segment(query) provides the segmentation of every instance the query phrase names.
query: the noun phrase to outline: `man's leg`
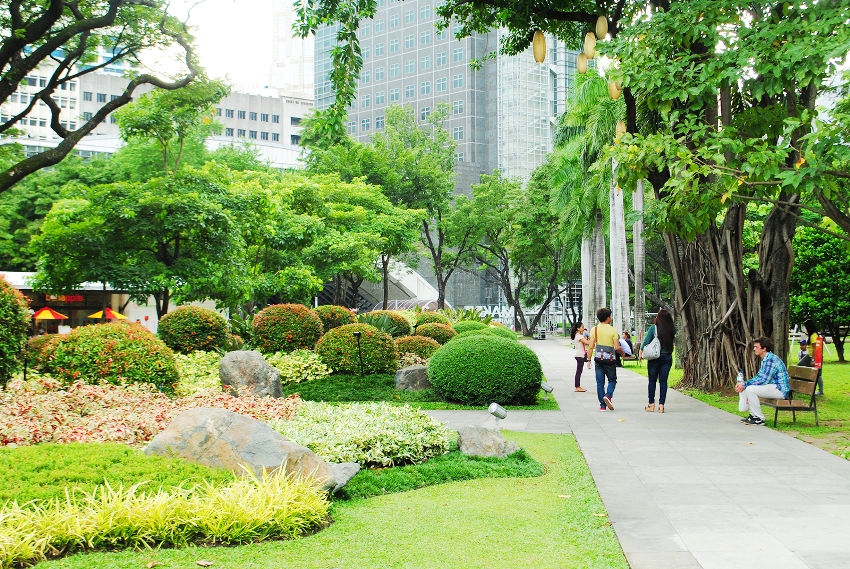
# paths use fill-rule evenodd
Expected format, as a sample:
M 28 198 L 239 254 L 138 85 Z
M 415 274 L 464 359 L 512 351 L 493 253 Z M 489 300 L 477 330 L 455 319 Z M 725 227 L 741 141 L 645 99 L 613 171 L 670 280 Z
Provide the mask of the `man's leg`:
M 605 390 L 604 392 L 605 383 L 604 366 L 596 362 L 594 364 L 595 368 L 595 372 L 597 388 L 597 395 L 600 406 L 600 409 L 607 409 L 604 402 Z
M 743 393 L 746 394 L 749 405 L 750 415 L 764 421 L 765 418 L 760 406 L 759 397 L 770 399 L 784 399 L 783 393 L 773 384 L 767 385 L 752 385 L 747 387 Z
M 615 365 L 604 365 L 605 371 L 605 375 L 607 376 L 608 382 L 607 390 L 606 394 L 609 399 L 613 398 L 613 394 L 616 387 L 617 379 L 617 369 Z

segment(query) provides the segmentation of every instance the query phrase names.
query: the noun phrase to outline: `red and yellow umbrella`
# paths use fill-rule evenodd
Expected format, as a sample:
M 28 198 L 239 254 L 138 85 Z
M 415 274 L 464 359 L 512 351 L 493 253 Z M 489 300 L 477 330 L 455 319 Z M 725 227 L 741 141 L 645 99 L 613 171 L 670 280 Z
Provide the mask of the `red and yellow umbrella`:
M 114 311 L 110 308 L 106 308 L 105 311 L 106 314 L 105 317 L 108 320 L 123 320 L 128 318 L 120 313 Z M 94 319 L 100 319 L 104 318 L 104 311 L 99 311 L 95 313 L 88 316 L 87 318 Z
M 32 317 L 35 320 L 63 320 L 69 318 L 66 316 L 61 314 L 49 307 L 44 307 L 35 312 Z

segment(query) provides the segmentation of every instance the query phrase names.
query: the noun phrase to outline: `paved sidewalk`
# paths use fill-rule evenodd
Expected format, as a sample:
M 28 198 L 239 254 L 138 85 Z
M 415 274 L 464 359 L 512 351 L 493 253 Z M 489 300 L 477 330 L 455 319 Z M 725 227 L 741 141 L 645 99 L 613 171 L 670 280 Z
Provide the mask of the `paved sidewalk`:
M 526 343 L 537 353 L 562 411 L 510 411 L 501 428 L 537 432 L 573 432 L 584 454 L 629 563 L 633 569 L 695 568 L 798 569 L 809 568 L 850 569 L 850 463 L 818 448 L 765 427 L 742 425 L 736 417 L 670 389 L 665 414 L 645 412 L 647 379 L 625 368 L 618 369 L 618 384 L 613 400 L 616 411 L 599 412 L 593 370 L 584 370 L 581 382 L 587 393 L 574 393 L 573 382 L 575 360 L 561 338 Z M 494 427 L 493 419 L 484 411 L 430 412 L 454 427 L 472 424 Z

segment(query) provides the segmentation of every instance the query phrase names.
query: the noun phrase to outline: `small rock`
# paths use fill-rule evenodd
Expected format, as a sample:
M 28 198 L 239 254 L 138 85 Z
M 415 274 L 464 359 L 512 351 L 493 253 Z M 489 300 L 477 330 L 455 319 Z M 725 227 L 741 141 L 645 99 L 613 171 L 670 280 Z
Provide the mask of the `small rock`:
M 431 388 L 432 386 L 427 374 L 427 366 L 415 365 L 398 370 L 395 375 L 396 389 L 412 391 L 418 391 Z
M 459 449 L 463 454 L 472 456 L 493 457 L 504 458 L 521 449 L 517 444 L 504 438 L 502 434 L 495 430 L 486 429 L 479 426 L 467 426 L 458 430 L 458 443 Z
M 326 463 L 332 473 L 336 486 L 331 491 L 334 493 L 347 484 L 359 471 L 361 467 L 358 463 L 348 462 L 350 463 Z
M 269 396 L 277 398 L 282 396 L 282 388 L 279 370 L 270 365 L 258 351 L 233 351 L 226 354 L 221 360 L 219 373 L 223 387 L 229 387 L 232 395 L 246 394 L 261 397 Z

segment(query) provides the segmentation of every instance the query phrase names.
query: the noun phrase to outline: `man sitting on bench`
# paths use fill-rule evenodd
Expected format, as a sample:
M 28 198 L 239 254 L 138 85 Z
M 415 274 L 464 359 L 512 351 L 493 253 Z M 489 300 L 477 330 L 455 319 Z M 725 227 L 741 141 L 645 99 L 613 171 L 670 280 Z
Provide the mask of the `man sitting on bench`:
M 760 369 L 756 376 L 736 386 L 740 398 L 739 410 L 744 411 L 749 409 L 749 416 L 741 421 L 750 425 L 761 425 L 765 423 L 765 418 L 761 408 L 759 397 L 767 399 L 786 399 L 790 391 L 789 376 L 783 361 L 771 351 L 773 346 L 772 342 L 769 338 L 761 337 L 754 341 L 754 353 L 763 360 Z

